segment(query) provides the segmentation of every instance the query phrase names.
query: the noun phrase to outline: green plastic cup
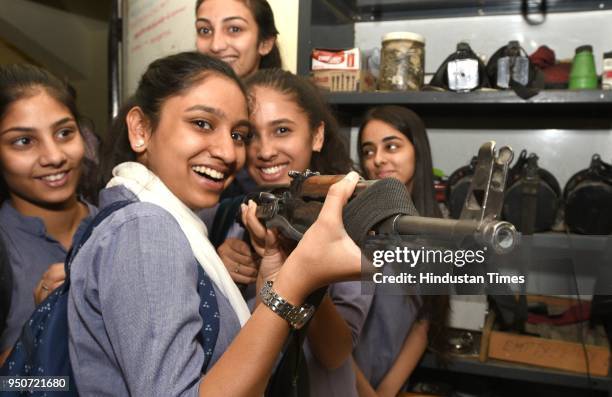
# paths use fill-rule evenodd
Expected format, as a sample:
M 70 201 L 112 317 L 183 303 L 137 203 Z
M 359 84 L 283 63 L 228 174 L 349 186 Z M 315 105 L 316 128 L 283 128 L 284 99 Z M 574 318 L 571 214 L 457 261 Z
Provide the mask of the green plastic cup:
M 593 48 L 589 45 L 582 45 L 584 46 L 577 47 L 575 51 L 575 55 L 573 60 L 569 78 L 569 89 L 575 90 L 582 89 L 597 89 L 598 84 L 594 58 L 593 55 Z

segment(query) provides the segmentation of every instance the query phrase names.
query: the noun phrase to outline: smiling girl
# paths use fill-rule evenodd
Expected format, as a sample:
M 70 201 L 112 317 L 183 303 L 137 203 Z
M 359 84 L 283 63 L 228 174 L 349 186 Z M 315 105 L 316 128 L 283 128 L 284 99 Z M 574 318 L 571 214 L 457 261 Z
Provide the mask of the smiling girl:
M 307 79 L 279 69 L 266 69 L 258 72 L 245 82 L 253 104 L 251 119 L 254 128 L 253 137 L 247 148 L 247 169 L 251 177 L 262 187 L 291 183 L 287 172 L 291 170 L 303 172 L 307 169 L 325 174 L 344 174 L 350 171 L 352 164 L 346 149 L 340 140 L 338 126 L 323 97 L 315 85 Z M 369 307 L 371 296 L 362 295 L 360 283 L 356 282 L 332 284 L 314 316 L 307 333 L 304 351 L 308 372 L 310 392 L 312 396 L 357 396 L 351 356 Z M 256 228 L 250 231 L 252 239 L 262 239 L 261 227 L 258 237 Z M 265 277 L 262 270 L 259 275 Z
M 289 183 L 288 171 L 292 170 L 303 171 L 307 169 L 330 175 L 347 173 L 352 169 L 352 163 L 345 147 L 340 139 L 338 125 L 322 95 L 314 85 L 306 79 L 288 72 L 276 70 L 263 70 L 245 81 L 247 88 L 254 101 L 254 108 L 251 118 L 255 128 L 252 140 L 247 149 L 247 169 L 252 178 L 261 186 Z
M 17 64 L 0 66 L 0 234 L 5 242 L 13 275 L 13 289 L 7 326 L 0 339 L 0 351 L 8 353 L 18 337 L 22 326 L 34 309 L 36 303 L 41 301 L 64 280 L 63 261 L 77 231 L 95 208 L 80 200 L 77 193 L 82 174 L 85 146 L 80 130 L 80 118 L 76 109 L 74 95 L 67 85 L 46 71 L 35 66 Z
M 394 397 L 401 390 L 429 344 L 442 358 L 447 349 L 445 328 L 448 312 L 448 296 L 409 296 L 375 294 L 368 317 L 363 328 L 361 339 L 354 352 L 360 397 Z M 430 148 L 424 124 L 418 115 L 409 109 L 398 106 L 381 106 L 368 110 L 358 136 L 360 164 L 368 179 L 396 178 L 406 186 L 420 216 L 442 217 L 435 200 L 433 186 L 433 172 Z
M 279 50 L 276 41 L 278 33 L 274 21 L 274 16 L 271 8 L 266 0 L 196 0 L 196 30 L 197 34 L 196 45 L 198 51 L 222 60 L 230 65 L 236 74 L 241 78 L 247 77 L 260 69 L 271 68 L 280 68 L 282 64 Z
M 248 146 L 246 168 L 250 177 L 261 187 L 290 183 L 289 170 L 304 172 L 307 169 L 329 175 L 346 174 L 352 169 L 353 164 L 340 137 L 338 125 L 323 97 L 316 86 L 306 79 L 278 69 L 265 69 L 258 72 L 245 81 L 250 96 L 253 100 L 253 110 L 251 116 L 253 127 L 253 137 Z M 256 257 L 248 245 L 243 240 L 245 230 L 236 223 L 219 235 L 215 234 L 213 240 L 217 242 L 219 254 L 236 282 L 243 284 L 255 283 L 257 271 Z M 220 219 L 235 219 L 235 212 L 231 200 L 225 200 L 223 209 L 233 213 L 227 215 L 222 211 L 216 211 L 215 222 L 207 221 L 211 225 L 220 225 Z M 242 197 L 237 197 L 233 202 L 239 202 Z M 203 217 L 213 218 L 209 213 Z
M 261 293 L 268 303 L 260 305 L 251 316 L 246 304 L 206 236 L 206 228 L 194 211 L 215 205 L 223 188 L 231 182 L 235 171 L 245 160 L 245 144 L 250 134 L 246 94 L 239 79 L 225 63 L 199 53 L 182 53 L 154 61 L 142 77 L 134 97 L 128 101 L 113 124 L 113 154 L 105 157 L 112 169 L 112 179 L 101 193 L 100 208 L 126 199 L 130 204 L 114 212 L 99 224 L 76 256 L 72 265 L 68 308 L 71 362 L 79 392 L 84 395 L 143 396 L 261 396 L 290 328 L 307 319 L 270 308 L 299 306 L 312 291 L 331 282 L 357 277 L 360 270 L 360 252 L 342 227 L 341 211 L 358 180 L 354 172 L 332 188 L 318 219 Z M 263 257 L 261 267 L 266 268 L 269 258 Z

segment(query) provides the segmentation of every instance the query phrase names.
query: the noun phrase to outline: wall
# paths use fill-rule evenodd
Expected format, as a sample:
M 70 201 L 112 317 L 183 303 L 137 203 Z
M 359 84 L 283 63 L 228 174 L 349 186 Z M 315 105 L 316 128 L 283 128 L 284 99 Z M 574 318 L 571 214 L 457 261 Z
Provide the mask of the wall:
M 158 58 L 174 53 L 190 50 L 195 50 L 195 0 L 126 0 L 124 4 L 123 21 L 123 97 L 127 97 L 135 91 L 139 78 L 146 69 L 149 63 Z
M 2 10 L 0 14 L 0 37 L 31 61 L 46 68 L 61 78 L 67 78 L 78 92 L 77 103 L 81 112 L 93 120 L 99 133 L 105 134 L 108 121 L 107 50 L 107 22 L 26 0 L 2 0 Z
M 273 10 L 275 18 L 275 23 L 279 32 L 278 39 L 279 47 L 283 61 L 283 68 L 295 73 L 297 69 L 297 55 L 298 33 L 298 22 L 299 0 L 268 0 Z
M 21 63 L 35 63 L 34 61 L 21 51 L 9 43 L 1 39 L 0 40 L 0 64 Z

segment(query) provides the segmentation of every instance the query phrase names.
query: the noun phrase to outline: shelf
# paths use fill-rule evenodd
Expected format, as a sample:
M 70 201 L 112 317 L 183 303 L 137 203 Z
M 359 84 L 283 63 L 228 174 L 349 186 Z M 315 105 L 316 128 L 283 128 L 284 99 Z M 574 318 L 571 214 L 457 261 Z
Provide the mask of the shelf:
M 449 364 L 446 369 L 438 365 L 435 358 L 432 353 L 427 353 L 420 362 L 420 367 L 423 368 L 439 370 L 446 370 L 463 373 L 494 377 L 499 378 L 557 385 L 580 388 L 598 390 L 609 390 L 612 385 L 612 380 L 608 377 L 591 376 L 589 381 L 586 375 L 567 372 L 550 369 L 524 365 L 514 364 L 502 361 L 489 359 L 486 363 L 482 363 L 476 358 L 456 357 Z
M 327 98 L 329 103 L 335 105 L 357 106 L 391 104 L 414 105 L 518 105 L 575 105 L 612 106 L 612 90 L 571 91 L 567 90 L 545 90 L 525 101 L 512 91 L 484 91 L 464 93 L 423 91 L 415 92 L 367 92 L 361 93 L 345 92 L 328 93 Z
M 612 90 L 573 91 L 565 90 L 546 90 L 527 100 L 523 100 L 512 91 L 494 91 L 462 93 L 425 91 L 415 92 L 377 92 L 359 93 L 339 92 L 326 94 L 328 102 L 335 108 L 337 117 L 345 123 L 351 123 L 351 119 L 359 119 L 369 107 L 381 105 L 401 105 L 409 107 L 418 113 L 425 121 L 427 128 L 445 128 L 456 129 L 459 124 L 462 128 L 481 129 L 485 128 L 504 129 L 552 129 L 607 130 L 611 128 L 610 110 L 612 109 Z

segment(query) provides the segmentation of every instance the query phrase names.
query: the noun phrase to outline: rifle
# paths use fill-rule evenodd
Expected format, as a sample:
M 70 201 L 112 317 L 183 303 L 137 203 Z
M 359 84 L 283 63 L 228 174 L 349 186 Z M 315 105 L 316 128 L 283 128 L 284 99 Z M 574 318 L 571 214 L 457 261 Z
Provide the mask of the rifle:
M 479 149 L 474 176 L 459 219 L 445 219 L 416 216 L 408 192 L 400 192 L 400 197 L 409 203 L 402 204 L 404 210 L 394 213 L 391 207 L 385 213 L 380 215 L 374 224 L 368 225 L 366 235 L 371 236 L 391 234 L 410 235 L 453 241 L 471 239 L 477 243 L 490 247 L 498 254 L 510 253 L 518 243 L 518 233 L 511 223 L 499 220 L 503 204 L 504 191 L 509 165 L 513 157 L 513 150 L 505 145 L 496 152 L 495 142 L 490 141 L 483 144 Z M 257 204 L 256 217 L 269 228 L 277 228 L 283 236 L 295 241 L 299 241 L 307 229 L 315 221 L 330 186 L 344 177 L 343 175 L 322 175 L 308 170 L 302 173 L 290 170 L 291 184 L 268 187 L 268 191 L 252 193 L 246 196 L 245 201 L 252 200 Z M 366 201 L 372 197 L 363 198 L 371 191 L 378 190 L 378 197 L 373 199 L 379 203 L 394 199 L 386 193 L 397 192 L 399 181 L 393 182 L 386 180 L 360 180 L 348 205 L 354 200 Z M 362 243 L 364 236 L 351 236 L 358 243 Z M 376 211 L 375 205 L 365 211 Z M 365 214 L 357 214 L 352 216 L 358 218 Z M 381 182 L 387 185 L 380 189 Z M 361 203 L 362 213 L 365 206 Z
M 498 253 L 509 253 L 518 243 L 518 233 L 512 224 L 498 220 L 503 204 L 503 195 L 509 166 L 513 156 L 512 148 L 503 147 L 496 153 L 495 142 L 490 141 L 482 145 L 479 151 L 476 168 L 460 218 L 456 220 L 434 218 L 418 216 L 406 187 L 399 180 L 387 179 L 370 181 L 360 180 L 343 213 L 345 227 L 352 239 L 362 247 L 366 237 L 391 234 L 425 236 L 444 240 L 470 239 L 490 247 Z M 303 173 L 293 171 L 288 174 L 293 178 L 289 185 L 268 187 L 268 191 L 250 193 L 243 201 L 253 200 L 257 205 L 256 217 L 268 228 L 277 228 L 283 236 L 295 242 L 299 241 L 305 232 L 315 221 L 322 207 L 322 203 L 331 185 L 342 179 L 344 175 L 321 175 L 307 170 Z M 268 385 L 266 396 L 297 396 L 301 393 L 307 393 L 308 377 L 303 360 L 302 345 L 306 335 L 307 326 L 300 330 L 292 332 L 276 371 Z M 309 296 L 306 301 L 315 306 L 319 305 L 326 291 L 325 286 Z

